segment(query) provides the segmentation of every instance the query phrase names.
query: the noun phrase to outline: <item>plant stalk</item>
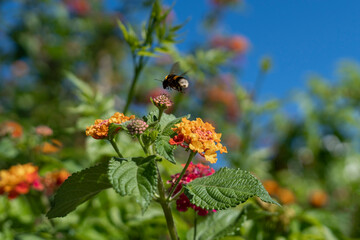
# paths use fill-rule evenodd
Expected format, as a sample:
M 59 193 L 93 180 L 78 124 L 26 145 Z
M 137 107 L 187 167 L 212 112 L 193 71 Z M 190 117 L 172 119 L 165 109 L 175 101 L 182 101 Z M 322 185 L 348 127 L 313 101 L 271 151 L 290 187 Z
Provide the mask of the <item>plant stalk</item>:
M 157 166 L 158 178 L 158 185 L 159 197 L 158 201 L 160 204 L 163 210 L 167 224 L 168 229 L 171 239 L 172 240 L 177 240 L 179 239 L 177 233 L 177 232 L 172 214 L 170 206 L 170 203 L 166 200 L 165 191 L 163 183 L 158 167 Z
M 135 92 L 135 87 L 137 83 L 139 77 L 142 69 L 143 67 L 143 57 L 140 57 L 138 65 L 134 60 L 136 66 L 135 67 L 134 74 L 128 96 L 127 95 L 127 99 L 126 104 L 124 108 L 123 113 L 126 114 L 129 108 Z
M 117 145 L 113 139 L 109 140 L 109 141 L 114 149 L 115 149 L 116 152 L 120 158 L 124 158 L 122 154 L 120 152 Z
M 194 211 L 194 230 L 193 239 L 196 240 L 197 230 L 197 213 L 198 212 Z
M 177 187 L 179 183 L 186 171 L 186 170 L 188 167 L 191 161 L 196 154 L 196 152 L 192 151 L 191 151 L 188 159 L 185 166 L 184 167 L 174 186 L 172 187 L 167 199 L 168 202 L 169 200 Z

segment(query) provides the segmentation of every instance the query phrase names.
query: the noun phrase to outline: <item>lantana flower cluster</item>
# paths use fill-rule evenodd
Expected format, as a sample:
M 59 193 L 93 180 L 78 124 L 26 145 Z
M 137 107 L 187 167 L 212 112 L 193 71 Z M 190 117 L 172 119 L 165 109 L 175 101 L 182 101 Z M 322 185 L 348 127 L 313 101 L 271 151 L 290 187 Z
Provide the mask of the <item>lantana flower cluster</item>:
M 38 173 L 38 167 L 34 166 L 30 163 L 22 165 L 16 165 L 7 170 L 0 170 L 0 194 L 6 194 L 10 200 L 16 197 L 21 194 L 27 194 L 30 190 L 30 188 L 40 191 L 44 188 L 43 184 L 41 183 L 41 179 Z
M 129 117 L 126 116 L 122 113 L 116 112 L 113 116 L 108 119 L 104 120 L 100 119 L 95 120 L 95 124 L 90 126 L 86 128 L 86 134 L 87 136 L 91 136 L 95 139 L 104 139 L 108 137 L 109 125 L 112 123 L 120 124 L 124 122 L 128 121 L 135 118 L 134 114 Z
M 33 165 L 32 163 L 22 164 L 15 165 L 6 170 L 0 170 L 0 195 L 6 195 L 9 199 L 13 199 L 20 195 L 26 194 L 32 189 L 39 191 L 44 191 L 46 195 L 50 195 L 71 175 L 65 170 L 48 173 L 43 179 L 38 173 L 38 167 Z
M 200 164 L 202 163 L 194 164 L 191 162 L 188 167 L 185 173 L 181 179 L 175 190 L 173 194 L 174 195 L 181 191 L 183 185 L 188 183 L 197 178 L 202 177 L 208 176 L 214 173 L 216 171 L 215 170 L 206 165 Z M 198 215 L 203 216 L 205 216 L 210 212 L 207 210 L 190 203 L 190 201 L 187 196 L 183 193 L 182 193 L 176 201 L 176 207 L 178 211 L 180 211 L 184 212 L 188 210 L 188 208 L 192 208 L 196 211 Z M 173 188 L 177 180 L 180 176 L 180 173 L 179 173 L 172 176 L 170 177 L 173 178 L 166 183 L 171 184 L 172 184 L 170 189 Z
M 185 148 L 189 148 L 193 151 L 198 153 L 211 163 L 217 163 L 217 151 L 220 151 L 220 153 L 227 153 L 227 148 L 220 143 L 221 139 L 221 133 L 217 133 L 214 131 L 215 129 L 210 123 L 206 122 L 204 123 L 199 117 L 195 121 L 191 121 L 185 118 L 182 118 L 182 122 L 174 126 L 176 127 L 171 129 L 177 133 L 177 135 L 169 140 L 170 145 L 179 145 Z

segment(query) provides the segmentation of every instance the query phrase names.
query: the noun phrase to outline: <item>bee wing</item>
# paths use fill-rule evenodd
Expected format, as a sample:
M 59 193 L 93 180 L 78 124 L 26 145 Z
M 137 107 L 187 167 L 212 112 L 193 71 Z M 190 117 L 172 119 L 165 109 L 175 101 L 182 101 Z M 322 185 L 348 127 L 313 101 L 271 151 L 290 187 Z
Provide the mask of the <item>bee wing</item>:
M 187 71 L 179 75 L 180 77 L 184 77 L 189 71 Z
M 170 71 L 170 75 L 171 74 L 177 75 L 179 73 L 180 67 L 179 62 L 175 62 L 172 66 Z

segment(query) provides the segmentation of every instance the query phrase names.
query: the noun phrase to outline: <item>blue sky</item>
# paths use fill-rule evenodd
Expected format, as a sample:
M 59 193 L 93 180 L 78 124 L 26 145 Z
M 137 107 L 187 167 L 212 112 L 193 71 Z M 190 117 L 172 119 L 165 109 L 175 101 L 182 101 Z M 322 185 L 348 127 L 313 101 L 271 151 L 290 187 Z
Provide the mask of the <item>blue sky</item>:
M 316 73 L 330 79 L 336 78 L 336 67 L 341 60 L 348 59 L 360 62 L 360 17 L 359 13 L 360 5 L 360 0 L 348 0 L 344 1 L 334 0 L 261 0 L 245 0 L 245 6 L 241 9 L 229 10 L 225 12 L 224 19 L 214 31 L 218 33 L 229 34 L 243 34 L 250 40 L 252 47 L 248 54 L 244 72 L 240 80 L 244 83 L 245 87 L 251 88 L 257 74 L 259 59 L 264 55 L 270 55 L 274 62 L 274 68 L 267 78 L 261 90 L 261 99 L 267 99 L 271 97 L 277 97 L 282 98 L 289 95 L 290 91 L 294 89 L 304 88 L 306 80 L 310 74 Z M 176 0 L 174 9 L 179 23 L 191 18 L 184 28 L 183 42 L 179 44 L 180 49 L 185 50 L 194 44 L 203 42 L 206 37 L 206 32 L 201 24 L 203 18 L 211 7 L 210 0 Z M 16 1 L 10 1 L 2 11 L 2 13 L 9 13 L 16 8 Z M 120 3 L 116 0 L 106 0 L 104 2 L 111 8 Z M 174 0 L 164 0 L 165 4 L 171 5 Z M 11 21 L 17 18 L 10 17 Z M 5 48 L 10 49 L 5 43 Z
M 261 98 L 280 97 L 288 96 L 291 90 L 304 88 L 308 76 L 315 73 L 330 79 L 336 78 L 336 68 L 341 60 L 348 59 L 360 61 L 360 0 L 354 0 L 339 1 L 333 0 L 279 0 L 263 1 L 257 0 L 253 1 L 247 0 L 244 9 L 231 10 L 227 11 L 219 29 L 213 31 L 229 34 L 242 34 L 248 37 L 252 45 L 251 50 L 248 55 L 245 71 L 241 80 L 247 87 L 251 87 L 257 73 L 259 59 L 264 55 L 270 55 L 274 61 L 274 68 L 267 78 L 261 91 Z M 210 7 L 207 0 L 177 1 L 174 8 L 178 20 L 190 18 L 190 22 L 186 25 L 184 38 L 185 42 L 179 46 L 184 49 L 191 44 L 201 42 L 204 36 L 200 22 Z

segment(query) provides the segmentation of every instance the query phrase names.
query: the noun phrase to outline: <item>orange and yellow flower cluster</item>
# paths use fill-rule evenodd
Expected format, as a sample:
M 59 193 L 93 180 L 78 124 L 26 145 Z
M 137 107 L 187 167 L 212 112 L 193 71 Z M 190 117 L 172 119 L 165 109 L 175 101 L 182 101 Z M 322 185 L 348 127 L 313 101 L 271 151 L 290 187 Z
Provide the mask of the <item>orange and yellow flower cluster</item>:
M 220 143 L 221 139 L 221 134 L 214 131 L 215 129 L 210 123 L 204 122 L 198 117 L 195 121 L 191 121 L 185 118 L 183 118 L 181 123 L 175 125 L 175 128 L 171 129 L 178 134 L 168 142 L 172 145 L 179 145 L 183 147 L 187 147 L 196 152 L 200 153 L 205 159 L 211 163 L 216 163 L 217 159 L 217 151 L 220 151 L 220 153 L 227 153 L 227 148 Z M 184 142 L 187 144 L 185 146 Z
M 0 194 L 6 194 L 10 200 L 14 198 L 21 194 L 25 194 L 29 192 L 30 188 L 41 191 L 44 187 L 38 174 L 38 167 L 34 166 L 30 163 L 22 165 L 16 165 L 7 170 L 0 170 Z
M 135 118 L 134 114 L 129 117 L 126 116 L 122 113 L 116 112 L 113 116 L 108 119 L 105 120 L 99 119 L 96 120 L 94 125 L 92 125 L 86 129 L 86 134 L 87 136 L 91 136 L 95 139 L 102 139 L 107 138 L 109 129 L 109 125 L 112 123 L 120 124 L 124 122 L 128 121 Z
M 46 195 L 50 195 L 71 175 L 66 170 L 62 170 L 48 173 L 44 177 L 40 177 L 38 173 L 38 168 L 30 163 L 25 164 L 21 165 L 20 164 L 13 166 L 6 170 L 0 170 L 0 195 L 7 195 L 8 199 L 13 199 L 20 195 L 27 194 L 31 188 L 40 191 L 44 191 Z

